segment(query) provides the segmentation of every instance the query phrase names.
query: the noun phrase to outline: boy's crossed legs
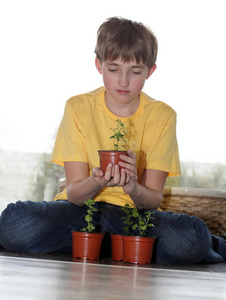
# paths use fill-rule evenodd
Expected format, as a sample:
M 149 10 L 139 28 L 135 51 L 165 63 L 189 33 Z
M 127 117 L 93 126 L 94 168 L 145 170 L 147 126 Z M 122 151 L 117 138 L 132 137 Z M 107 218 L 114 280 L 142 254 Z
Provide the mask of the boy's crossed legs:
M 71 253 L 72 249 L 72 243 L 71 230 L 79 230 L 86 226 L 85 218 L 87 207 L 85 206 L 79 207 L 65 200 L 61 201 L 39 202 L 28 201 L 24 202 L 19 201 L 14 204 L 9 204 L 0 217 L 0 245 L 8 250 L 21 252 L 46 253 L 54 252 L 59 253 L 66 252 Z M 177 214 L 169 212 L 154 211 L 154 227 L 150 228 L 150 235 L 158 237 L 157 240 L 156 262 L 167 263 L 174 263 L 187 264 L 203 262 L 217 263 L 226 261 L 226 241 L 222 238 L 214 236 L 210 233 L 206 225 L 198 217 L 191 217 L 185 214 Z M 120 207 L 106 203 L 96 203 L 95 206 L 100 210 L 92 216 L 96 227 L 101 226 L 104 232 L 113 233 L 124 233 L 124 225 L 121 219 L 123 213 Z

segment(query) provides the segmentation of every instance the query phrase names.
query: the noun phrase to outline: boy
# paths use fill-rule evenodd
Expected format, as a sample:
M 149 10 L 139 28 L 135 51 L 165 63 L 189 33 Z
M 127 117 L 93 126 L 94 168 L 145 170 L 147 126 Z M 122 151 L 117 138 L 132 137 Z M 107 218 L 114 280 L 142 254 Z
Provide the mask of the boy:
M 159 237 L 156 256 L 156 262 L 177 263 L 221 262 L 225 260 L 225 248 L 224 239 L 212 236 L 203 222 L 198 218 L 178 214 L 162 212 L 157 210 L 161 203 L 166 176 L 180 175 L 180 167 L 176 135 L 176 114 L 173 109 L 164 103 L 153 99 L 142 92 L 145 81 L 156 71 L 157 41 L 153 33 L 146 27 L 140 23 L 120 18 L 111 18 L 101 25 L 98 32 L 95 63 L 98 71 L 103 77 L 104 87 L 88 93 L 71 98 L 67 101 L 64 114 L 59 129 L 52 156 L 52 162 L 63 165 L 65 169 L 66 179 L 66 191 L 56 196 L 58 201 L 38 203 L 27 201 L 9 205 L 1 217 L 0 244 L 8 249 L 26 252 L 71 252 L 71 230 L 80 230 L 84 225 L 84 217 L 86 210 L 84 203 L 87 199 L 92 198 L 96 201 L 96 206 L 99 210 L 94 217 L 95 225 L 100 226 L 104 232 L 113 233 L 123 233 L 123 225 L 121 219 L 122 213 L 119 207 L 126 203 L 133 204 L 139 209 L 146 209 L 155 210 L 155 227 L 151 229 L 152 235 Z M 115 122 L 119 117 L 127 127 L 128 156 L 121 156 L 121 172 L 118 165 L 114 169 L 114 176 L 111 175 L 113 165 L 109 164 L 105 173 L 100 170 L 99 166 L 98 149 L 111 150 L 110 128 L 115 127 Z

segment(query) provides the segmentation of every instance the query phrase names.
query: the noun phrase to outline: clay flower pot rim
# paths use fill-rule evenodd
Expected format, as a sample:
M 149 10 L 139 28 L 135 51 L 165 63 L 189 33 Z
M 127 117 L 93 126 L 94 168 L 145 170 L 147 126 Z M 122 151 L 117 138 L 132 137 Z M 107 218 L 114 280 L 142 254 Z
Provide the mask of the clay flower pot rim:
M 102 236 L 103 235 L 104 237 L 104 233 L 98 232 L 87 232 L 81 231 L 71 230 L 72 234 L 76 234 L 78 236 L 83 236 L 81 235 L 85 236 L 92 235 L 92 234 L 97 235 L 101 235 Z
M 132 235 L 117 233 L 110 233 L 110 235 L 116 235 L 124 237 L 130 237 L 145 238 L 151 238 L 155 239 L 158 237 L 154 236 L 140 236 L 138 235 L 134 236 L 136 235 Z
M 158 237 L 152 236 L 142 236 L 136 235 L 138 236 L 128 235 L 122 235 L 123 237 L 134 238 L 138 238 L 136 239 L 143 238 L 150 238 L 155 239 Z
M 113 150 L 98 150 L 98 152 L 109 152 L 122 153 L 127 153 L 127 151 L 125 150 L 117 150 L 119 151 Z
M 125 234 L 115 233 L 110 233 L 111 236 L 117 236 L 115 235 L 120 236 L 125 236 Z

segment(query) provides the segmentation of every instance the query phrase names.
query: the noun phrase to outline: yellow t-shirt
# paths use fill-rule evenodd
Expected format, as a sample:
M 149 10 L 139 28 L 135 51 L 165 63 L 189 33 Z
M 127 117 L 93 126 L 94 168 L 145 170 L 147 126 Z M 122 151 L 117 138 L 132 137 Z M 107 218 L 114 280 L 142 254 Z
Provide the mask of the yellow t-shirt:
M 52 162 L 63 166 L 65 161 L 74 161 L 85 162 L 89 164 L 90 174 L 94 167 L 99 167 L 99 159 L 98 150 L 113 150 L 113 140 L 109 139 L 112 134 L 111 128 L 116 128 L 116 121 L 119 117 L 113 114 L 107 107 L 105 101 L 105 88 L 103 87 L 91 92 L 70 98 L 66 103 L 64 114 L 60 125 L 51 159 Z M 171 107 L 162 102 L 154 100 L 142 92 L 140 95 L 140 103 L 136 112 L 131 116 L 127 118 L 120 118 L 125 125 L 127 132 L 126 138 L 127 142 L 126 147 L 136 153 L 138 181 L 144 170 L 145 169 L 155 169 L 168 172 L 168 176 L 180 175 L 180 166 L 177 141 L 176 136 L 176 113 Z M 133 203 L 129 195 L 125 194 L 122 187 L 105 187 L 95 196 L 95 201 L 107 202 L 116 205 L 123 206 L 127 203 L 131 204 Z M 62 199 L 67 199 L 66 190 L 56 196 L 55 200 Z

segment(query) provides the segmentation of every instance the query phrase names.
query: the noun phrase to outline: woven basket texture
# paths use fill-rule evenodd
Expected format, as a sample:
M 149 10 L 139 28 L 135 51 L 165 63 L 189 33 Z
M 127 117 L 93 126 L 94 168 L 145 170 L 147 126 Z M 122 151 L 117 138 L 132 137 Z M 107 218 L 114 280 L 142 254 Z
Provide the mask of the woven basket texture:
M 185 213 L 192 216 L 197 216 L 205 222 L 212 234 L 223 236 L 226 236 L 226 191 L 212 190 L 205 189 L 199 188 L 191 188 L 169 187 L 165 187 L 164 192 L 163 200 L 160 208 L 165 211 L 172 211 L 176 213 Z

